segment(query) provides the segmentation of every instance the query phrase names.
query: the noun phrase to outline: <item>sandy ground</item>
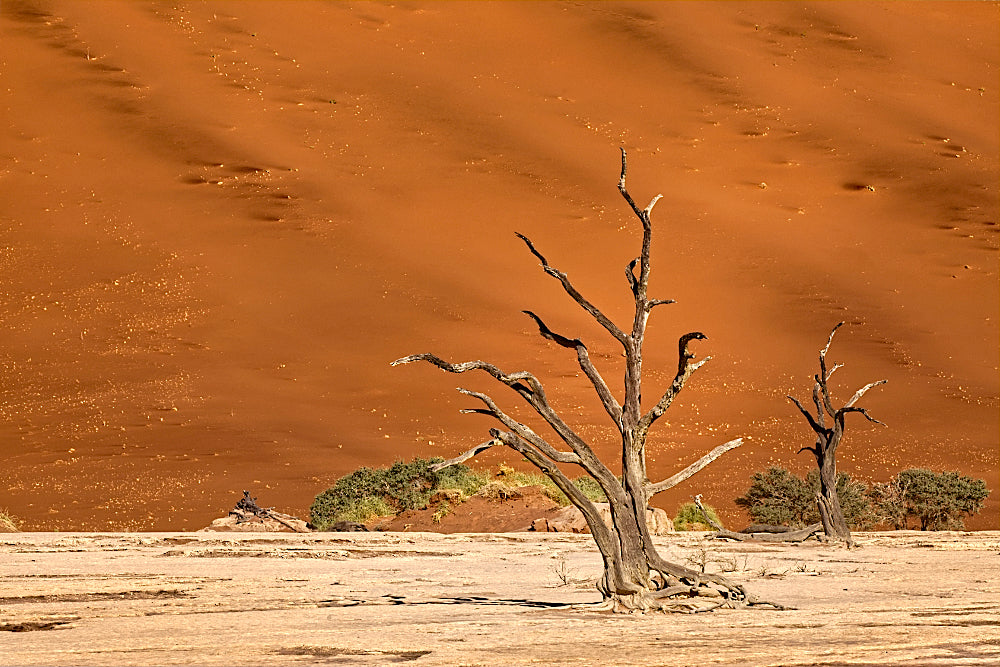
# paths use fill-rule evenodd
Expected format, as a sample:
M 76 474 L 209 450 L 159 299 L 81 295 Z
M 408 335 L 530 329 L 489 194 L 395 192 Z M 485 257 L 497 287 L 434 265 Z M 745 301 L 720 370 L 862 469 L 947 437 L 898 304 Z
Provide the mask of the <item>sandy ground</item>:
M 695 353 L 712 356 L 658 426 L 648 447 L 652 474 L 668 476 L 719 443 L 744 435 L 745 446 L 657 501 L 670 512 L 698 491 L 735 524 L 744 520 L 733 503 L 754 471 L 774 462 L 805 472 L 812 435 L 785 395 L 807 399 L 818 351 L 835 322 L 848 321 L 830 352 L 842 401 L 869 380 L 889 379 L 863 402 L 886 428 L 853 419 L 839 455 L 842 470 L 879 481 L 910 465 L 959 470 L 987 480 L 993 493 L 974 528 L 999 528 L 998 240 L 1000 11 L 996 2 L 541 3 L 77 2 L 66 0 L 3 0 L 0 13 L 0 503 L 33 530 L 176 530 L 201 528 L 249 489 L 265 503 L 299 515 L 330 481 L 362 464 L 382 465 L 398 457 L 454 455 L 485 439 L 489 421 L 457 412 L 471 405 L 454 386 L 489 391 L 510 411 L 517 400 L 483 378 L 449 376 L 421 365 L 390 369 L 390 360 L 428 350 L 454 360 L 481 359 L 537 373 L 567 420 L 613 461 L 615 442 L 600 405 L 567 352 L 541 339 L 521 309 L 535 310 L 555 331 L 585 340 L 612 388 L 620 388 L 620 351 L 541 271 L 513 233 L 524 232 L 592 301 L 620 322 L 631 317 L 623 269 L 638 251 L 638 227 L 617 191 L 620 145 L 630 151 L 629 187 L 640 205 L 663 192 L 654 216 L 652 296 L 678 302 L 653 314 L 645 356 L 647 406 L 671 382 L 680 334 L 703 331 Z
M 679 562 L 704 562 L 710 571 L 727 571 L 759 595 L 796 609 L 784 611 L 747 609 L 692 615 L 619 616 L 570 607 L 599 599 L 590 582 L 600 571 L 600 559 L 587 536 L 523 533 L 456 535 L 387 533 L 291 535 L 177 533 L 165 534 L 16 534 L 0 538 L 0 665 L 282 665 L 315 664 L 519 665 L 534 664 L 587 665 L 873 665 L 877 664 L 978 665 L 1000 661 L 1000 532 L 858 534 L 860 549 L 849 551 L 815 543 L 783 546 L 723 543 L 696 533 L 657 538 L 662 553 Z M 3 632 L 17 626 L 40 628 L 34 631 Z

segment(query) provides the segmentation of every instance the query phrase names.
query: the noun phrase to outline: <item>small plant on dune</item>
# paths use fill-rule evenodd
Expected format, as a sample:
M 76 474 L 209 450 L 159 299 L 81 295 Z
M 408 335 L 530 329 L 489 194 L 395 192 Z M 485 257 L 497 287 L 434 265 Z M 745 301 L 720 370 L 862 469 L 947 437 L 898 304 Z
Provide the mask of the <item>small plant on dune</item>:
M 435 523 L 440 523 L 444 517 L 452 512 L 452 505 L 446 500 L 442 501 L 432 516 L 432 521 Z
M 701 511 L 694 502 L 689 502 L 681 505 L 673 521 L 675 530 L 682 531 L 691 531 L 712 530 L 711 526 L 705 524 L 705 519 Z M 711 505 L 703 504 L 704 507 L 710 519 L 714 521 L 719 525 L 723 525 L 715 510 Z
M 475 495 L 490 500 L 500 502 L 514 498 L 520 497 L 521 493 L 517 489 L 519 488 L 502 481 L 494 479 L 489 481 L 478 490 Z
M 550 478 L 540 473 L 532 472 L 518 471 L 502 463 L 495 477 L 487 486 L 500 486 L 512 490 L 532 486 L 539 486 L 544 494 L 562 506 L 568 506 L 570 502 L 569 498 L 562 492 Z M 606 497 L 600 487 L 592 478 L 582 476 L 572 480 L 573 485 L 582 492 L 591 502 L 607 502 Z M 492 492 L 492 497 L 496 497 L 496 492 L 492 490 L 487 491 L 485 487 L 476 494 L 481 496 Z
M 0 510 L 0 532 L 17 532 L 20 530 L 19 525 L 19 521 L 5 510 Z

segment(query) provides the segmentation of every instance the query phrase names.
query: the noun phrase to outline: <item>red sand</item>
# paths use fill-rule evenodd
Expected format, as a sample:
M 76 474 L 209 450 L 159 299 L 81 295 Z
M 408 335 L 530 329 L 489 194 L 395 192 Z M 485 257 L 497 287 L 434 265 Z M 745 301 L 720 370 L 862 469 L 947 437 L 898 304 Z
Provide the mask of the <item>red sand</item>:
M 819 349 L 836 321 L 848 320 L 829 356 L 848 365 L 834 377 L 842 400 L 871 379 L 889 379 L 862 402 L 887 428 L 853 418 L 839 458 L 842 470 L 876 481 L 912 465 L 952 469 L 986 479 L 993 493 L 973 528 L 1000 526 L 998 483 L 998 70 L 1000 34 L 997 3 L 348 3 L 5 2 L 0 8 L 0 462 L 0 503 L 33 529 L 196 529 L 226 511 L 247 487 L 264 503 L 303 514 L 316 492 L 357 465 L 456 453 L 487 438 L 488 419 L 457 414 L 470 404 L 453 387 L 487 389 L 507 407 L 518 398 L 484 377 L 447 375 L 427 366 L 388 367 L 397 356 L 430 350 L 454 360 L 480 358 L 540 375 L 567 418 L 611 457 L 616 447 L 599 405 L 568 352 L 544 341 L 519 311 L 530 307 L 561 333 L 584 338 L 614 386 L 620 353 L 513 237 L 522 231 L 598 305 L 624 323 L 631 301 L 621 270 L 637 251 L 638 226 L 616 191 L 620 145 L 630 150 L 629 189 L 641 204 L 663 192 L 654 216 L 653 296 L 678 300 L 653 315 L 646 353 L 647 402 L 653 402 L 674 374 L 677 336 L 703 330 L 697 353 L 712 356 L 653 433 L 652 472 L 668 475 L 716 444 L 743 435 L 748 443 L 656 503 L 670 510 L 697 491 L 739 524 L 732 498 L 745 490 L 750 473 L 774 461 L 805 472 L 811 435 L 785 394 L 807 399 Z M 484 457 L 485 465 L 518 458 L 503 452 Z

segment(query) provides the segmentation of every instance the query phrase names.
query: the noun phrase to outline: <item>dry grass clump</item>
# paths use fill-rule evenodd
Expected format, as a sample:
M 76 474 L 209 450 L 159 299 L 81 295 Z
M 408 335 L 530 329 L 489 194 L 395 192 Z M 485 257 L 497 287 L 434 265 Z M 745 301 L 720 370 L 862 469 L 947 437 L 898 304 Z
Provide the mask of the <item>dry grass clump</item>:
M 0 510 L 0 532 L 20 532 L 19 521 L 5 510 Z

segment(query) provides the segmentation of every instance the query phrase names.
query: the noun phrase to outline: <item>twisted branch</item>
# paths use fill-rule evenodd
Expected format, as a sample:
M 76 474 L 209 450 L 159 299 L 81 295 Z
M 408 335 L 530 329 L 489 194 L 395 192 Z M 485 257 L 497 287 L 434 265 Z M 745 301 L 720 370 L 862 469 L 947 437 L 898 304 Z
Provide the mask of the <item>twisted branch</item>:
M 590 359 L 588 350 L 583 342 L 579 339 L 570 339 L 554 332 L 545 325 L 541 318 L 531 311 L 525 310 L 524 313 L 534 320 L 542 337 L 551 340 L 564 347 L 575 349 L 580 367 L 591 382 L 606 411 L 621 432 L 622 428 L 622 408 L 617 402 L 603 378 Z
M 655 406 L 648 411 L 641 419 L 638 426 L 639 432 L 644 434 L 658 418 L 662 416 L 669 407 L 676 396 L 681 390 L 689 377 L 712 357 L 708 357 L 697 363 L 691 363 L 695 355 L 688 350 L 689 343 L 693 340 L 704 340 L 708 338 L 700 332 L 693 332 L 684 335 L 679 340 L 679 352 L 678 371 L 672 383 Z
M 529 238 L 522 234 L 516 232 L 516 236 L 526 244 L 530 252 L 540 261 L 545 272 L 559 280 L 567 294 L 586 311 L 617 340 L 625 347 L 628 348 L 629 340 L 625 333 L 616 325 L 601 311 L 584 297 L 572 284 L 568 278 L 567 274 L 549 265 L 545 258 L 535 247 Z

